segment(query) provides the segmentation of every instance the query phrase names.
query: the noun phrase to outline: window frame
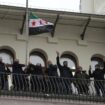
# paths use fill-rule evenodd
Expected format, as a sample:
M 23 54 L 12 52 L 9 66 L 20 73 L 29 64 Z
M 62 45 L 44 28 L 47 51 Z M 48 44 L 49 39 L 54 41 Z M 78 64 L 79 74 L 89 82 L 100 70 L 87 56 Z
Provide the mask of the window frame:
M 75 67 L 76 68 L 71 70 L 74 71 L 75 71 L 78 65 L 78 62 L 75 56 L 73 55 L 75 54 L 68 53 L 64 53 L 60 56 L 61 60 L 63 58 L 68 58 L 74 63 Z
M 14 54 L 11 50 L 3 48 L 1 50 L 0 48 L 0 53 L 4 53 L 9 55 L 9 57 L 10 55 L 13 60 L 12 64 L 14 62 L 15 56 Z M 4 63 L 5 63 L 5 62 L 4 61 Z
M 31 55 L 35 55 L 40 57 L 43 61 L 45 66 L 41 68 L 45 69 L 47 66 L 47 61 L 46 57 L 42 52 L 38 51 L 33 51 L 29 54 L 29 58 Z

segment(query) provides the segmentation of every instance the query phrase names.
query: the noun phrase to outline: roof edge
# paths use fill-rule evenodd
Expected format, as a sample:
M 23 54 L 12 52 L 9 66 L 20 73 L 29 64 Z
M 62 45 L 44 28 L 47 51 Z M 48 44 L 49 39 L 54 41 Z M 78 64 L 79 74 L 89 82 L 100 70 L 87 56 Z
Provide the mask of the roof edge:
M 105 18 L 105 15 L 95 14 L 83 13 L 75 12 L 61 11 L 52 10 L 42 9 L 33 8 L 29 8 L 29 11 L 36 12 L 34 11 L 39 12 L 43 12 L 51 14 L 49 13 L 53 14 L 52 13 L 54 14 L 67 15 L 82 16 L 85 17 L 90 17 L 101 18 Z M 0 9 L 10 9 L 17 10 L 24 11 L 27 9 L 24 7 L 20 7 L 12 6 L 4 5 L 0 5 Z

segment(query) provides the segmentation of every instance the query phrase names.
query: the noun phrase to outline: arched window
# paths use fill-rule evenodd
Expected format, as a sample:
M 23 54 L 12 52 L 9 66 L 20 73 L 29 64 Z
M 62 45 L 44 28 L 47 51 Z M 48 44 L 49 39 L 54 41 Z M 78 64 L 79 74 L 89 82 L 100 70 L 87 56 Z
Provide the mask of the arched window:
M 92 56 L 91 59 L 91 66 L 92 70 L 95 70 L 95 66 L 96 64 L 100 64 L 100 66 L 103 66 L 103 58 L 102 60 L 103 56 L 104 55 L 96 54 Z
M 30 57 L 30 61 L 31 63 L 37 65 L 35 64 L 39 63 L 43 66 L 41 67 L 46 67 L 47 58 L 45 52 L 41 50 L 33 50 L 32 52 L 31 50 Z
M 14 54 L 16 54 L 14 50 L 15 49 L 10 48 L 12 47 L 6 46 L 1 46 L 0 49 L 0 58 L 2 58 L 3 62 L 6 64 L 12 64 L 14 60 L 16 55 Z M 8 78 L 9 90 L 12 85 L 11 75 L 8 75 Z M 8 68 L 11 70 L 12 72 L 12 68 Z
M 0 56 L 3 60 L 4 63 L 12 64 L 14 59 L 14 55 L 13 52 L 7 49 L 0 49 Z
M 64 52 L 61 56 L 61 57 L 60 61 L 62 65 L 64 61 L 67 61 L 68 63 L 68 67 L 70 67 L 70 68 L 75 70 L 78 64 L 78 59 L 76 55 L 74 53 L 70 52 Z

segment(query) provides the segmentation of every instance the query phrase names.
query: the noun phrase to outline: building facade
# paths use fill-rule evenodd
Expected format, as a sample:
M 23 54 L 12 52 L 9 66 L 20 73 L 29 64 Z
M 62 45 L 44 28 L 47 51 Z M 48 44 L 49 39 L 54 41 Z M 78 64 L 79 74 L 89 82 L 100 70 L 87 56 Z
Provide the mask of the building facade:
M 23 34 L 20 34 L 20 30 L 22 26 L 24 13 L 25 9 L 14 8 L 14 10 L 13 11 L 12 7 L 7 7 L 7 9 L 2 8 L 0 11 L 1 11 L 0 15 L 0 49 L 8 50 L 12 53 L 13 53 L 14 58 L 15 58 L 19 59 L 21 63 L 26 63 L 26 61 L 29 61 L 29 57 L 31 53 L 35 51 L 39 52 L 43 55 L 45 60 L 50 60 L 54 63 L 56 63 L 56 51 L 59 51 L 61 55 L 64 54 L 72 55 L 75 59 L 77 65 L 81 65 L 82 66 L 84 70 L 88 70 L 91 63 L 91 58 L 95 56 L 100 57 L 105 56 L 105 38 L 104 31 L 105 33 L 104 25 L 105 21 L 104 16 L 100 16 L 94 15 L 91 16 L 91 20 L 88 26 L 84 36 L 84 40 L 81 40 L 81 35 L 88 20 L 89 15 L 88 17 L 86 14 L 70 13 L 61 13 L 55 29 L 54 37 L 52 37 L 50 33 L 46 33 L 38 35 L 29 36 L 28 41 L 27 43 L 27 36 L 25 33 L 25 29 L 23 30 Z M 39 11 L 35 12 L 35 10 L 33 10 L 38 16 L 54 23 L 56 19 L 57 15 L 57 12 L 51 11 Z

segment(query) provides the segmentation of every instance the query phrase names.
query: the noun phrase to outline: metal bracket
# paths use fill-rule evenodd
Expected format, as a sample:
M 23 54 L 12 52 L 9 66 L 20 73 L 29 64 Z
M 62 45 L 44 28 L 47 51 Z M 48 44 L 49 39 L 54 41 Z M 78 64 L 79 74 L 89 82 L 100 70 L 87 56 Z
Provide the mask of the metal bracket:
M 83 31 L 80 37 L 81 37 L 81 40 L 84 40 L 85 34 L 88 26 L 91 20 L 91 17 L 89 17 L 87 21 L 85 26 L 84 27 Z
M 51 34 L 53 38 L 54 36 L 56 27 L 58 20 L 59 22 L 59 17 L 60 15 L 58 13 L 54 24 L 53 32 L 52 30 Z

